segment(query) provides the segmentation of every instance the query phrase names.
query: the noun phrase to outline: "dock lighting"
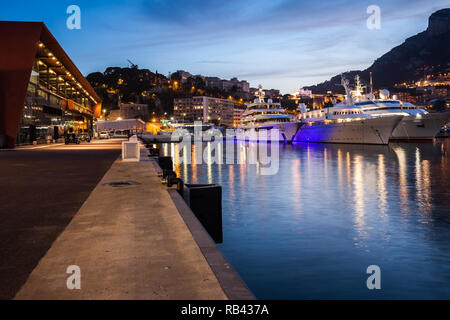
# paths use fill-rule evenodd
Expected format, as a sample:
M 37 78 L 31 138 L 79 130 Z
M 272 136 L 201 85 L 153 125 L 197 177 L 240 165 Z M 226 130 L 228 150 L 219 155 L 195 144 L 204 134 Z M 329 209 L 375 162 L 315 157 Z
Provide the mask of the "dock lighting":
M 120 117 L 117 118 L 118 122 L 119 121 L 123 119 Z

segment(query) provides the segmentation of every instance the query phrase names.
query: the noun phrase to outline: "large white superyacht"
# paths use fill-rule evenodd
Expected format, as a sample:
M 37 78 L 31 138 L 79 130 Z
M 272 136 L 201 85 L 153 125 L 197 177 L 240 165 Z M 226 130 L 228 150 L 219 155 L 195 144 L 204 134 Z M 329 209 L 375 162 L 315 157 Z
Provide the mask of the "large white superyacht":
M 391 98 L 388 90 L 380 90 L 379 99 L 375 99 L 374 95 L 370 93 L 366 95 L 363 94 L 363 89 L 358 75 L 355 79 L 356 84 L 355 88 L 352 92 L 353 98 L 355 102 L 355 106 L 360 106 L 365 113 L 375 117 L 383 117 L 393 115 L 403 115 L 403 118 L 393 132 L 390 138 L 392 140 L 432 140 L 439 132 L 442 126 L 450 122 L 450 112 L 441 113 L 443 112 L 430 113 L 424 109 L 407 102 L 400 101 L 395 95 Z
M 295 120 L 295 116 L 287 113 L 285 109 L 282 108 L 280 103 L 273 102 L 270 98 L 266 103 L 264 97 L 265 94 L 261 87 L 260 87 L 256 94 L 257 97 L 253 103 L 247 104 L 247 108 L 242 115 L 241 119 L 241 123 L 238 128 L 238 139 L 251 141 L 264 140 L 267 136 L 267 141 L 271 142 L 275 141 L 286 142 L 292 142 L 293 139 L 298 129 L 299 125 L 298 121 Z M 274 131 L 271 129 L 277 129 L 277 136 L 273 136 Z M 263 131 L 268 135 L 260 135 Z
M 392 115 L 388 117 L 374 117 L 364 112 L 361 107 L 354 104 L 351 93 L 348 87 L 348 81 L 342 78 L 342 83 L 346 90 L 345 100 L 341 103 L 335 104 L 333 107 L 309 111 L 304 108 L 299 115 L 300 127 L 293 140 L 296 141 L 330 143 L 346 143 L 369 144 L 388 144 L 391 134 L 403 117 L 403 115 Z

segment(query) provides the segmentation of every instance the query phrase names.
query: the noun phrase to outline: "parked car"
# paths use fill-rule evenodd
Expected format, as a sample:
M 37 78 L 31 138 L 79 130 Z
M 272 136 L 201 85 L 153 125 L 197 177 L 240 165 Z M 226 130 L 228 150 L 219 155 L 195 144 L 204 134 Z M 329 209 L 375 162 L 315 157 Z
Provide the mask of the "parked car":
M 110 137 L 109 133 L 106 131 L 102 131 L 101 133 L 100 131 L 99 138 L 102 139 L 109 139 Z
M 69 133 L 65 135 L 65 144 L 71 144 L 69 143 L 79 144 L 80 142 L 80 140 L 77 134 L 75 133 Z

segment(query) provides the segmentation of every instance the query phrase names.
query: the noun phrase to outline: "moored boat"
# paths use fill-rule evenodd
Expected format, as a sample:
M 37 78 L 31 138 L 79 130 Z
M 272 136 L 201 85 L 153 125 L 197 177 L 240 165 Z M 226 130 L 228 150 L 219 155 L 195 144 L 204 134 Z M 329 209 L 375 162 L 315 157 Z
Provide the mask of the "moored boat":
M 297 133 L 294 138 L 294 141 L 299 141 L 329 143 L 346 143 L 369 144 L 388 144 L 391 134 L 403 117 L 403 115 L 391 115 L 388 117 L 374 117 L 364 112 L 361 107 L 354 105 L 348 86 L 348 81 L 343 78 L 342 83 L 346 89 L 346 99 L 341 103 L 335 104 L 333 107 L 309 111 L 302 109 L 299 118 L 301 125 Z
M 270 98 L 267 102 L 264 99 L 264 93 L 261 86 L 256 94 L 257 97 L 253 103 L 247 104 L 247 108 L 244 112 L 241 119 L 241 123 L 237 131 L 237 140 L 261 141 L 265 140 L 269 142 L 292 142 L 293 139 L 298 130 L 299 124 L 295 119 L 295 116 L 289 114 L 282 108 L 280 103 L 273 102 Z
M 391 134 L 403 117 L 404 116 L 393 116 L 382 118 L 374 118 L 366 115 L 356 108 L 346 107 L 341 107 L 337 106 L 319 112 L 319 116 L 312 118 L 301 118 L 302 123 L 293 141 L 329 143 L 345 143 L 368 144 L 388 144 Z M 303 116 L 308 117 L 308 113 Z
M 450 122 L 450 112 L 442 112 L 430 113 L 424 109 L 407 102 L 400 101 L 395 95 L 391 99 L 389 91 L 385 89 L 380 91 L 380 98 L 376 100 L 373 94 L 363 94 L 363 88 L 360 82 L 359 76 L 356 76 L 355 81 L 356 82 L 355 89 L 351 92 L 356 106 L 360 107 L 365 113 L 374 117 L 385 117 L 395 115 L 401 115 L 404 117 L 393 131 L 390 140 L 430 140 L 434 139 L 444 125 Z

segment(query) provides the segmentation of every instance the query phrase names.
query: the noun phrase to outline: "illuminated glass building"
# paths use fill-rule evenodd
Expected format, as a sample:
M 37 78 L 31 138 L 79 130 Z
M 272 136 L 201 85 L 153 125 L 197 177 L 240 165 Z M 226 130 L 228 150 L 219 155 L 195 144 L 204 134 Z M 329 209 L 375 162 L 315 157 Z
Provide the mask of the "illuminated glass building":
M 19 145 L 37 143 L 46 143 L 59 139 L 67 132 L 86 132 L 92 134 L 93 128 L 93 119 L 101 115 L 101 100 L 94 90 L 43 23 L 37 22 L 0 22 L 0 147 L 12 147 Z

